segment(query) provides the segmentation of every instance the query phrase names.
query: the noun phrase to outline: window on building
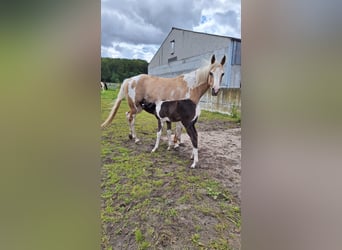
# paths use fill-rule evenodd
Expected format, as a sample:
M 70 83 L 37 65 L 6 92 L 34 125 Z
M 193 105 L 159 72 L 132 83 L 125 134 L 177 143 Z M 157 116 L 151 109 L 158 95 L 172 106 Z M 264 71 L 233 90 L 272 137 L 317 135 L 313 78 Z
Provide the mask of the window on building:
M 175 51 L 175 40 L 171 40 L 173 41 L 170 41 L 170 51 L 171 55 L 174 55 Z
M 239 41 L 234 40 L 233 42 L 232 59 L 232 65 L 241 65 L 241 42 Z

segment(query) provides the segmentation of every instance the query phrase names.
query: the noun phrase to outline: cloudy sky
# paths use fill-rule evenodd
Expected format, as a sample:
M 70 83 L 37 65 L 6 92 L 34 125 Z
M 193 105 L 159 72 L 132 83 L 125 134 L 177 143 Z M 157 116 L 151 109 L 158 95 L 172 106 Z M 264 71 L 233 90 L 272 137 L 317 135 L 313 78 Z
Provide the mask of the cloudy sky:
M 164 40 L 173 27 L 190 30 L 240 38 L 241 36 L 241 0 L 170 0 L 101 0 L 101 56 L 115 58 L 134 58 L 143 59 L 149 62 Z

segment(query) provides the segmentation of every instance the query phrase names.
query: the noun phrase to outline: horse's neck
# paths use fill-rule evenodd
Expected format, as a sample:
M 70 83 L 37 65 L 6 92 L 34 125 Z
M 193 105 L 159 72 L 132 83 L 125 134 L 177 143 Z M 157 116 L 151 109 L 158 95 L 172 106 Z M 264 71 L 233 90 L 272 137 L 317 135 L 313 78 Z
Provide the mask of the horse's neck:
M 191 93 L 190 98 L 193 102 L 197 104 L 198 103 L 200 99 L 209 88 L 210 87 L 208 83 L 207 82 L 203 82 L 196 86 L 195 88 L 191 89 Z

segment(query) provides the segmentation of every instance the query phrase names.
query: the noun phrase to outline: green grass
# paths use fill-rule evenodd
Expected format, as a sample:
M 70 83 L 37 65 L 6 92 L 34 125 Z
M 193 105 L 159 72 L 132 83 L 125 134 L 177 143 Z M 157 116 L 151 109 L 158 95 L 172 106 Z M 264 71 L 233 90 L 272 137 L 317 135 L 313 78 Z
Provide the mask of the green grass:
M 228 115 L 217 112 L 210 112 L 205 110 L 201 110 L 201 112 L 199 120 L 204 121 L 216 120 L 217 121 L 229 121 L 237 123 L 240 123 L 241 121 L 241 113 L 237 110 L 236 106 L 233 105 L 231 115 Z
M 144 237 L 140 229 L 136 229 L 134 233 L 135 233 L 135 238 L 136 242 L 140 243 L 144 241 Z
M 228 239 L 232 238 L 230 230 L 240 231 L 241 222 L 239 205 L 235 203 L 229 191 L 216 181 L 206 174 L 205 169 L 190 169 L 191 160 L 178 152 L 173 150 L 167 151 L 167 144 L 162 141 L 159 150 L 152 154 L 150 153 L 156 137 L 157 120 L 153 115 L 143 112 L 136 117 L 136 132 L 142 143 L 136 144 L 128 138 L 128 125 L 124 114 L 128 109 L 127 102 L 123 101 L 113 122 L 110 126 L 102 131 L 102 143 L 101 158 L 102 162 L 101 175 L 101 204 L 102 240 L 101 244 L 103 249 L 117 249 L 120 243 L 123 248 L 142 249 L 158 249 L 162 248 L 197 249 L 233 249 Z M 107 117 L 118 91 L 110 91 L 101 92 L 102 108 L 102 122 Z M 198 122 L 227 121 L 233 121 L 230 116 L 202 111 Z M 204 220 L 218 222 L 203 224 Z M 179 150 L 187 150 L 183 148 Z

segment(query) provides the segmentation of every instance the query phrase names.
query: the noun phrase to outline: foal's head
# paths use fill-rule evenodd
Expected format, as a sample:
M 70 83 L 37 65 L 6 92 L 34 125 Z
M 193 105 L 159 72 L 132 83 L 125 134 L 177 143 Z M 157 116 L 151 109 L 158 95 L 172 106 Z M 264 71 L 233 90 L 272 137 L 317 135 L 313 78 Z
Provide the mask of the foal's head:
M 219 91 L 222 78 L 224 74 L 224 70 L 223 66 L 225 62 L 226 58 L 226 56 L 224 55 L 220 63 L 215 63 L 215 55 L 213 55 L 211 59 L 211 63 L 210 68 L 208 79 L 208 83 L 210 86 L 212 90 L 212 95 L 216 97 Z

